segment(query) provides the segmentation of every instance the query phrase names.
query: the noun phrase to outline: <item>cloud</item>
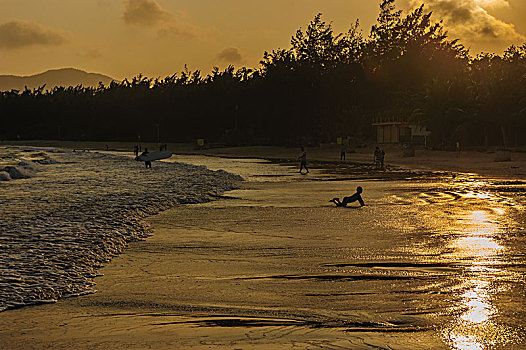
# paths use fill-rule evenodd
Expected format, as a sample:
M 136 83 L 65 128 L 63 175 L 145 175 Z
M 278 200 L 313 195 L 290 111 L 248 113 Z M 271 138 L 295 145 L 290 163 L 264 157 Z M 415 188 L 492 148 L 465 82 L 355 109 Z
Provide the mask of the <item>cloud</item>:
M 493 7 L 506 7 L 510 5 L 507 0 L 425 0 L 424 2 L 427 9 L 432 11 L 434 18 L 443 20 L 445 26 L 451 37 L 469 40 L 470 41 L 489 41 L 512 42 L 524 41 L 525 37 L 517 32 L 514 25 L 503 21 L 490 14 L 485 8 Z M 413 7 L 419 6 L 422 0 L 411 0 L 410 2 Z
M 220 52 L 216 55 L 216 60 L 223 63 L 235 64 L 239 64 L 244 62 L 245 60 L 244 56 L 241 51 L 237 48 L 233 47 L 229 47 L 231 48 L 226 48 Z
M 122 18 L 126 24 L 142 26 L 154 26 L 163 22 L 171 15 L 166 11 L 154 0 L 124 0 L 124 13 Z
M 482 7 L 486 8 L 490 8 L 509 7 L 510 5 L 508 1 L 508 0 L 476 0 L 476 4 L 477 3 Z
M 15 19 L 2 24 L 0 24 L 0 48 L 9 49 L 14 49 L 38 45 L 47 46 L 58 46 L 67 43 L 71 40 L 71 35 L 66 32 L 59 30 L 45 27 L 36 22 L 20 20 Z
M 125 24 L 142 27 L 148 27 L 156 29 L 159 36 L 163 37 L 171 35 L 193 39 L 197 38 L 201 36 L 200 31 L 194 26 L 180 20 L 174 15 L 164 9 L 154 0 L 124 0 L 124 13 L 122 18 Z

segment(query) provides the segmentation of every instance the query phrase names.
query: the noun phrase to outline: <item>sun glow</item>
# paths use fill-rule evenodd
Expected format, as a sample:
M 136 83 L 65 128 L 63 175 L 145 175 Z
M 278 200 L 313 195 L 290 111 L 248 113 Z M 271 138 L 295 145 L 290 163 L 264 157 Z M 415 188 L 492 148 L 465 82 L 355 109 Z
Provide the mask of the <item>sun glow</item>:
M 509 6 L 509 4 L 507 0 L 475 0 L 476 3 L 481 6 L 494 7 L 504 7 Z

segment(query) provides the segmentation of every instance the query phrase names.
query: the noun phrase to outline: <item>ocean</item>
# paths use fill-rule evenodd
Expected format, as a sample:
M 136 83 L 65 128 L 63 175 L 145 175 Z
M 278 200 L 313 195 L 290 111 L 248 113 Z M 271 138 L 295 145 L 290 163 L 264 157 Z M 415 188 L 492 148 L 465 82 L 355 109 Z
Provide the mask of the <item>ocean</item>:
M 149 228 L 142 219 L 179 204 L 201 203 L 218 198 L 226 191 L 236 188 L 236 182 L 243 178 L 223 171 L 213 171 L 201 166 L 182 163 L 155 162 L 153 169 L 145 169 L 143 164 L 123 155 L 47 148 L 2 146 L 0 153 L 0 311 L 38 303 L 53 302 L 61 298 L 95 292 L 93 278 L 98 275 L 97 269 L 124 250 L 128 242 L 145 238 L 149 233 Z
M 124 250 L 128 241 L 145 238 L 151 231 L 142 219 L 165 209 L 175 208 L 151 219 L 158 232 L 147 240 L 131 246 L 112 270 L 118 283 L 106 285 L 105 292 L 78 299 L 83 315 L 87 306 L 97 315 L 97 321 L 76 321 L 83 331 L 88 327 L 93 334 L 124 334 L 127 341 L 137 330 L 145 330 L 154 337 L 137 336 L 133 343 L 139 348 L 162 342 L 189 347 L 216 346 L 226 348 L 259 345 L 263 348 L 393 348 L 481 349 L 520 349 L 526 346 L 525 312 L 526 292 L 526 182 L 466 174 L 405 172 L 406 177 L 386 180 L 373 173 L 368 179 L 357 167 L 356 174 L 335 175 L 320 166 L 313 166 L 308 176 L 297 174 L 298 167 L 287 167 L 262 160 L 176 155 L 167 162 L 155 162 L 151 170 L 121 154 L 13 147 L 2 149 L 2 167 L 15 166 L 26 178 L 0 182 L 0 237 L 0 284 L 3 309 L 57 300 L 62 297 L 94 292 L 99 267 Z M 336 208 L 328 199 L 352 194 L 358 184 L 364 188 L 365 207 Z M 14 320 L 34 329 L 22 314 L 5 312 L 6 326 Z M 53 341 L 62 339 L 63 328 L 53 327 Z M 16 340 L 20 332 L 16 322 L 8 333 Z M 72 306 L 73 315 L 63 315 L 64 323 L 78 315 Z M 45 315 L 40 314 L 45 333 L 49 332 Z M 122 274 L 132 265 L 133 276 Z M 165 332 L 151 333 L 152 325 Z M 192 330 L 182 337 L 184 327 Z

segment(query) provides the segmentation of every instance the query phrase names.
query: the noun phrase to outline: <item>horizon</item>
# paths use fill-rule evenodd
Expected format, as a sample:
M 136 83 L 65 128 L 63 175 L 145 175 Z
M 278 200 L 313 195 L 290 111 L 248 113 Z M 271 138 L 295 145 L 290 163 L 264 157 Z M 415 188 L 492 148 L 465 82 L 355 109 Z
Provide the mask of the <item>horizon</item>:
M 305 1 L 300 5 L 294 1 L 279 5 L 271 3 L 259 8 L 257 14 L 249 4 L 238 5 L 229 0 L 220 7 L 214 4 L 200 5 L 184 2 L 177 5 L 164 0 L 128 0 L 111 2 L 104 0 L 93 2 L 82 0 L 73 5 L 64 5 L 57 0 L 48 1 L 45 6 L 29 0 L 23 0 L 15 3 L 0 0 L 0 4 L 6 9 L 0 16 L 0 43 L 3 53 L 2 75 L 29 76 L 55 69 L 72 68 L 92 73 L 103 74 L 120 81 L 141 74 L 150 77 L 166 77 L 182 71 L 186 65 L 190 71 L 200 70 L 205 76 L 215 67 L 222 69 L 228 66 L 258 68 L 264 52 L 290 47 L 290 39 L 299 28 L 305 28 L 317 13 L 322 13 L 324 22 L 332 23 L 335 32 L 346 32 L 356 19 L 360 20 L 362 33 L 366 38 L 378 15 L 380 1 L 364 3 L 358 0 L 346 1 L 340 0 L 321 4 L 314 1 Z M 482 51 L 499 54 L 512 44 L 519 45 L 525 43 L 526 25 L 523 20 L 526 16 L 526 5 L 516 0 L 468 0 L 449 7 L 435 0 L 404 0 L 396 2 L 397 8 L 406 11 L 424 2 L 426 11 L 433 11 L 433 21 L 443 20 L 450 39 L 459 38 L 473 56 Z M 96 17 L 98 25 L 94 27 L 90 24 Z M 84 17 L 75 17 L 80 11 Z M 231 20 L 232 15 L 239 21 Z

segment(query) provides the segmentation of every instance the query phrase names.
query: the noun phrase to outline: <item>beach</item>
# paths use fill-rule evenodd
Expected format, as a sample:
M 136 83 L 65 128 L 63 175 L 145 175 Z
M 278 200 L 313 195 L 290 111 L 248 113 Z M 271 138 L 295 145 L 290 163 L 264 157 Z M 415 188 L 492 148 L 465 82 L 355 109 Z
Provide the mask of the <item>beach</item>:
M 523 323 L 526 316 L 522 310 L 525 301 L 524 256 L 524 182 L 519 181 L 523 154 L 513 155 L 513 163 L 492 162 L 492 154 L 422 154 L 412 159 L 394 157 L 395 150 L 387 151 L 388 172 L 375 172 L 371 165 L 343 166 L 346 170 L 340 172 L 334 148 L 309 149 L 310 175 L 298 175 L 293 149 L 255 147 L 229 149 L 183 150 L 172 161 L 206 166 L 212 170 L 222 169 L 244 177 L 237 187 L 209 201 L 191 204 L 175 203 L 171 208 L 146 219 L 152 234 L 145 240 L 129 242 L 124 252 L 96 271 L 103 276 L 94 278 L 96 293 L 63 299 L 51 304 L 29 306 L 0 313 L 0 347 L 8 349 L 128 348 L 277 349 L 303 348 L 394 349 L 521 349 L 526 345 Z M 352 194 L 358 185 L 364 188 L 365 207 L 335 208 L 328 199 Z M 371 153 L 348 153 L 353 162 L 370 163 Z
M 469 149 L 458 151 L 444 151 L 416 148 L 414 157 L 404 157 L 402 147 L 397 144 L 386 144 L 381 147 L 386 151 L 385 162 L 387 166 L 400 167 L 414 171 L 434 171 L 472 173 L 485 177 L 516 179 L 526 179 L 526 151 L 522 149 L 511 150 L 511 161 L 499 162 L 495 161 L 499 148 L 492 148 L 475 150 Z M 300 147 L 262 146 L 228 147 L 224 146 L 218 147 L 206 146 L 202 148 L 190 143 L 167 143 L 167 149 L 178 154 L 201 155 L 215 156 L 231 158 L 269 159 L 278 162 L 288 162 L 296 166 L 296 159 L 300 153 Z M 336 144 L 323 144 L 317 147 L 307 147 L 309 163 L 312 167 L 313 162 L 328 162 L 339 166 L 354 162 L 372 164 L 373 160 L 374 145 L 364 145 L 347 152 L 345 162 L 340 161 L 340 155 L 341 147 Z M 88 142 L 44 140 L 33 141 L 3 142 L 16 145 L 31 145 L 39 147 L 51 147 L 58 146 L 69 149 L 90 150 L 110 150 L 131 153 L 137 143 L 129 142 Z M 159 146 L 155 143 L 143 143 L 142 148 L 147 147 L 151 150 L 157 150 Z M 326 167 L 327 163 L 320 166 Z

